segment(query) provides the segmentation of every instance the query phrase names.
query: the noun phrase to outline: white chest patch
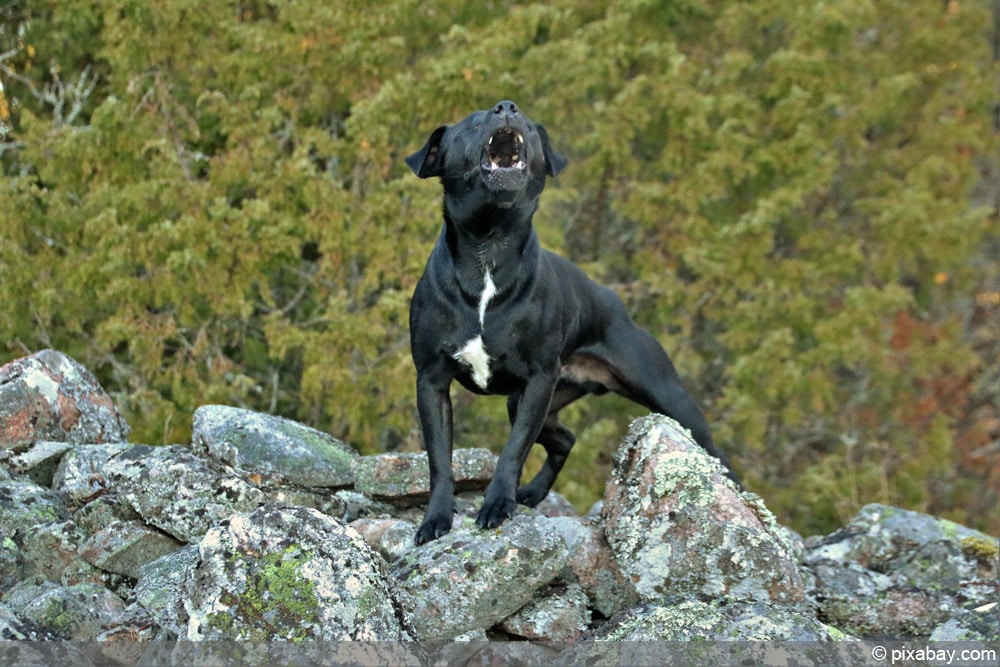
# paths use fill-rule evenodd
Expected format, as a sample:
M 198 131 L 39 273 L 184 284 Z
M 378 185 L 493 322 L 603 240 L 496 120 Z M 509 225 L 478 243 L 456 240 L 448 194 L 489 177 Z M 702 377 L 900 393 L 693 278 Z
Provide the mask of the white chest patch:
M 489 366 L 490 358 L 485 348 L 482 338 L 482 330 L 489 301 L 499 292 L 492 278 L 491 273 L 487 268 L 484 275 L 484 286 L 480 298 L 478 311 L 480 328 L 480 334 L 468 340 L 463 347 L 453 355 L 456 360 L 469 366 L 472 371 L 475 384 L 485 390 L 488 385 L 491 373 Z

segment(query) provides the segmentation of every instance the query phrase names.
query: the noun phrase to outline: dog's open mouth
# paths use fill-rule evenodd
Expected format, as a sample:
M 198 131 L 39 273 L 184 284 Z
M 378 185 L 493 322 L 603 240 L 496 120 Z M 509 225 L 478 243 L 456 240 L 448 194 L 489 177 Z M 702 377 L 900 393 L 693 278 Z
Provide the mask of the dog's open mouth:
M 522 134 L 513 128 L 509 127 L 504 127 L 489 138 L 484 153 L 484 158 L 482 166 L 485 171 L 490 172 L 502 169 L 514 169 L 523 170 L 527 167 L 524 158 L 524 139 Z

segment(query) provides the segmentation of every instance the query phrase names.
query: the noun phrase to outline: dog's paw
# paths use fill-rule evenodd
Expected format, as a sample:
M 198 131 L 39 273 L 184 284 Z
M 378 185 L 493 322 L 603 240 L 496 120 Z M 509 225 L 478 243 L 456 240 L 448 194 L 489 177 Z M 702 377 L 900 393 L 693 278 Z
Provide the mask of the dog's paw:
M 489 500 L 485 501 L 477 516 L 476 522 L 479 527 L 485 529 L 490 529 L 498 527 L 506 520 L 513 517 L 516 509 L 517 504 L 513 498 L 501 498 L 491 501 Z
M 418 529 L 414 539 L 416 545 L 421 545 L 439 538 L 450 531 L 452 525 L 451 516 L 439 516 L 435 517 L 426 517 Z
M 540 486 L 535 486 L 533 482 L 521 487 L 517 491 L 517 503 L 530 507 L 536 507 L 548 494 L 548 488 L 544 488 Z

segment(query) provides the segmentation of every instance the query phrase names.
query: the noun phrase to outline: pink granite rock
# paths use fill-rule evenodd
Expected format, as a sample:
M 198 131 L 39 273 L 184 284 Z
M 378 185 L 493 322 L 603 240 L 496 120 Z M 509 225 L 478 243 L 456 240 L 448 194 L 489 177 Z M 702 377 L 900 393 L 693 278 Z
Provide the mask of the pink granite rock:
M 127 440 L 130 429 L 108 395 L 89 371 L 63 353 L 52 350 L 43 350 L 0 367 L 0 446 L 30 443 L 42 440 L 78 443 L 96 443 L 119 442 Z

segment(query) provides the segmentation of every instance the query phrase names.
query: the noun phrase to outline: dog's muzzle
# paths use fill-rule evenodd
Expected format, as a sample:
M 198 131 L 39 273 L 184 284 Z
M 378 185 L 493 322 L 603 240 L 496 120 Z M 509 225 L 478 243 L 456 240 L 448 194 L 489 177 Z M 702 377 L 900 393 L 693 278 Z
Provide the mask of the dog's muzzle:
M 489 137 L 482 153 L 481 167 L 487 186 L 494 191 L 518 191 L 526 184 L 528 167 L 525 154 L 525 140 L 521 132 L 509 126 L 505 126 Z

